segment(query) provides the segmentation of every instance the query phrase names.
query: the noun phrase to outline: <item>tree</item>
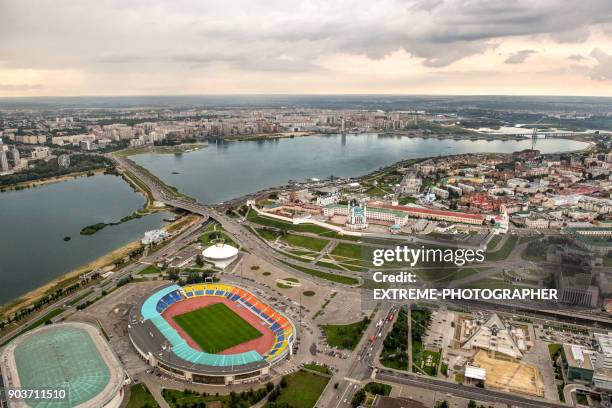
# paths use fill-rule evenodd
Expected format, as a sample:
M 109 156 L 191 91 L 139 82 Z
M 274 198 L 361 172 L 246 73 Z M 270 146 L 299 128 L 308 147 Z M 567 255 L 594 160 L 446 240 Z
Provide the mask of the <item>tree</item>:
M 366 396 L 366 393 L 364 389 L 360 389 L 355 393 L 353 398 L 351 402 L 352 407 L 357 407 L 362 404 L 365 400 Z
M 470 400 L 468 403 L 468 408 L 476 408 L 477 406 L 476 402 L 474 400 Z

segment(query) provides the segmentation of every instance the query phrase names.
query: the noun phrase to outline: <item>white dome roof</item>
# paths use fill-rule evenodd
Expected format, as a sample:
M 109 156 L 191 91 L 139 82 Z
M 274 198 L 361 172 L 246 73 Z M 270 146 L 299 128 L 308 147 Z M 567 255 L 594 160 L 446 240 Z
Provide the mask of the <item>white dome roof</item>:
M 230 245 L 222 243 L 218 243 L 220 244 L 215 244 L 210 246 L 203 251 L 202 255 L 206 258 L 212 260 L 222 260 L 234 257 L 238 254 L 238 249 Z

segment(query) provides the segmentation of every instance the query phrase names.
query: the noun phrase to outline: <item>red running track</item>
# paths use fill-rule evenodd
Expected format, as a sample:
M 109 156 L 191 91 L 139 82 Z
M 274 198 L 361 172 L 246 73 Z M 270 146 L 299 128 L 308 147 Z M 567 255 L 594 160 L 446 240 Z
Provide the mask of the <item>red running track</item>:
M 229 348 L 219 353 L 223 355 L 236 354 L 255 350 L 262 356 L 273 347 L 275 340 L 274 334 L 263 320 L 250 311 L 234 302 L 224 298 L 209 296 L 189 298 L 172 304 L 161 314 L 168 322 L 191 347 L 199 351 L 202 351 L 195 341 L 174 321 L 173 317 L 186 313 L 208 306 L 218 303 L 223 303 L 245 320 L 260 332 L 262 336 Z

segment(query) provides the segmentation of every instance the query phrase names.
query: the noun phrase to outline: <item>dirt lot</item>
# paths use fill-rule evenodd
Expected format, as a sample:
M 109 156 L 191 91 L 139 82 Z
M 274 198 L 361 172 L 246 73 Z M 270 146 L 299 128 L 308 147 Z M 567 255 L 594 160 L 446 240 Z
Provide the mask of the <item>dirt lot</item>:
M 490 357 L 486 351 L 480 350 L 474 358 L 474 362 L 482 368 L 486 369 L 486 375 L 485 386 L 510 392 L 526 394 L 543 397 L 544 395 L 544 385 L 542 377 L 539 370 L 536 366 L 522 362 L 513 362 Z

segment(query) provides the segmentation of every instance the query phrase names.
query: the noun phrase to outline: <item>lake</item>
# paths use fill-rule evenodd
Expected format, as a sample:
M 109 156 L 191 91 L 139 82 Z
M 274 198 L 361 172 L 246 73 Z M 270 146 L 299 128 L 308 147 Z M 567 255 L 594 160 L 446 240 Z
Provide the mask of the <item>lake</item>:
M 0 193 L 0 304 L 6 303 L 130 242 L 140 238 L 145 231 L 161 227 L 169 213 L 156 213 L 115 226 L 109 226 L 93 235 L 83 236 L 78 233 L 84 226 L 100 222 L 117 221 L 143 206 L 146 198 L 132 190 L 130 186 L 118 176 L 99 175 L 92 177 L 85 177 L 23 190 Z M 63 241 L 66 236 L 72 237 L 70 241 Z
M 509 153 L 531 147 L 531 140 L 479 140 L 429 139 L 371 134 L 358 134 L 340 135 L 336 134 L 257 141 L 247 141 L 212 143 L 206 148 L 181 155 L 157 154 L 151 153 L 135 155 L 132 159 L 184 193 L 204 203 L 215 204 L 266 188 L 285 184 L 290 180 L 304 180 L 308 178 L 325 178 L 331 175 L 342 177 L 356 177 L 404 159 L 466 153 L 492 152 Z M 538 139 L 534 147 L 546 153 L 584 149 L 588 144 L 568 139 Z

